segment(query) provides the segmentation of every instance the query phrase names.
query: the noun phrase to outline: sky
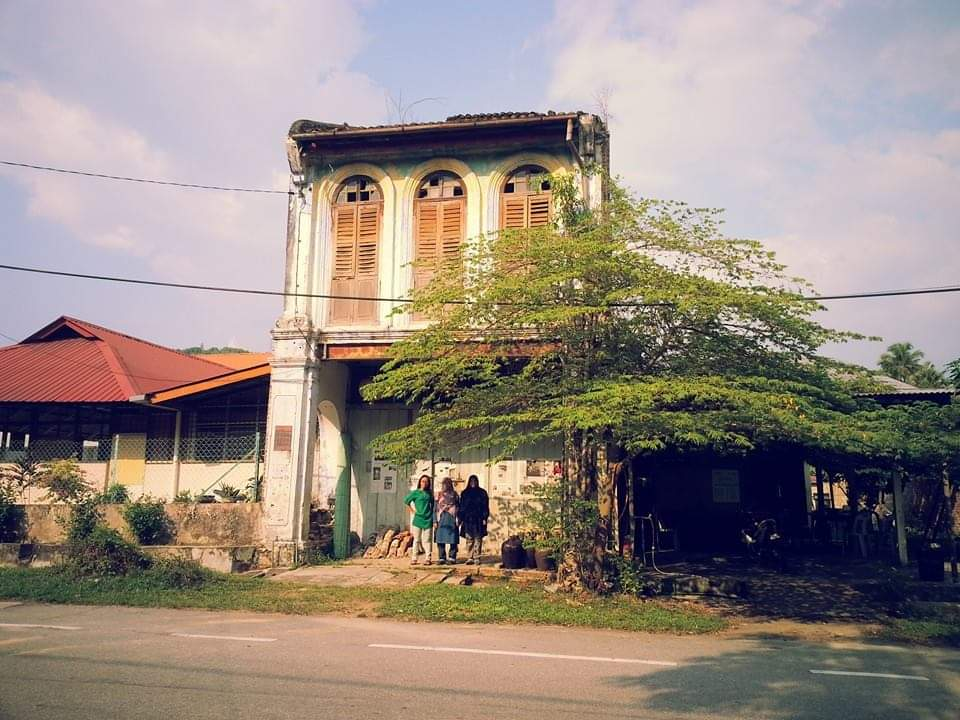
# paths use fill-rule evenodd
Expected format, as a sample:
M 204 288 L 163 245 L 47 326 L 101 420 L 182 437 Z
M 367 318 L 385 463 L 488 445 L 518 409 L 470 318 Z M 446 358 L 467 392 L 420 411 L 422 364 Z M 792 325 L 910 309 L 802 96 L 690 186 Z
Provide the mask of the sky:
M 411 105 L 410 120 L 433 120 L 460 113 L 547 109 L 596 111 L 603 105 L 610 112 L 612 168 L 637 195 L 725 209 L 727 233 L 761 240 L 821 294 L 960 285 L 960 2 L 712 0 L 686 2 L 489 0 L 483 3 L 369 0 L 102 1 L 0 0 L 0 159 L 113 174 L 208 184 L 286 189 L 288 172 L 282 138 L 297 117 L 369 125 L 394 120 L 394 104 Z M 184 190 L 0 167 L 0 257 L 4 263 L 155 280 L 278 289 L 282 283 L 286 197 Z M 268 351 L 279 299 L 124 286 L 0 271 L 0 345 L 21 339 L 63 313 L 175 347 L 227 344 Z M 960 293 L 829 302 L 822 323 L 883 338 L 824 348 L 831 356 L 873 367 L 887 343 L 910 341 L 938 366 L 960 356 Z

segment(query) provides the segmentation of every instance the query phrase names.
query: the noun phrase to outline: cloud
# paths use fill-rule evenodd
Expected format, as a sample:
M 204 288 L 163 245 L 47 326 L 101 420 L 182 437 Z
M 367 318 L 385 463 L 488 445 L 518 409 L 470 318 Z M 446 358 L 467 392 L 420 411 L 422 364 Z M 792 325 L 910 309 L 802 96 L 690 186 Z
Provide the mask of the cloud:
M 371 78 L 350 68 L 368 40 L 355 2 L 158 2 L 136 3 L 97 2 L 61 5 L 53 13 L 42 3 L 17 3 L 0 8 L 0 155 L 14 160 L 122 175 L 209 184 L 286 189 L 288 172 L 283 140 L 290 123 L 298 117 L 376 121 L 383 113 L 383 92 Z M 282 195 L 249 195 L 153 186 L 10 169 L 0 176 L 23 189 L 32 222 L 15 251 L 31 264 L 184 282 L 272 288 L 281 287 L 285 242 L 286 198 Z M 217 344 L 232 336 L 244 345 L 265 349 L 280 304 L 268 299 L 240 303 L 235 296 L 141 290 L 120 286 L 87 284 L 81 295 L 38 294 L 22 321 L 38 325 L 67 310 L 70 301 L 95 310 L 94 320 L 173 344 L 194 340 Z
M 795 272 L 813 281 L 819 291 L 830 293 L 957 283 L 960 251 L 954 235 L 960 219 L 960 133 L 953 109 L 957 87 L 944 62 L 957 53 L 957 30 L 934 23 L 898 25 L 899 18 L 863 7 L 873 24 L 842 3 L 708 1 L 678 5 L 655 3 L 558 3 L 551 31 L 556 59 L 547 92 L 554 107 L 589 106 L 597 89 L 608 88 L 614 169 L 640 194 L 728 208 L 729 232 L 763 238 Z M 939 364 L 960 354 L 960 340 L 941 330 L 955 322 L 955 304 L 946 297 L 831 303 L 826 324 L 914 342 Z M 847 359 L 873 364 L 881 349 L 873 343 L 857 343 L 832 351 Z

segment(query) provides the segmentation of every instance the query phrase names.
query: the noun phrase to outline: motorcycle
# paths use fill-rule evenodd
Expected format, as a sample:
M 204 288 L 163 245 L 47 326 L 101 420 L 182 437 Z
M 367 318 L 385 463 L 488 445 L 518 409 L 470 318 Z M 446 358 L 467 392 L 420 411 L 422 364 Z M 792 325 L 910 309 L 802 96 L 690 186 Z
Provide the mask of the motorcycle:
M 759 520 L 748 519 L 747 524 L 741 531 L 741 539 L 746 548 L 748 557 L 755 562 L 773 567 L 780 571 L 786 571 L 786 538 L 778 531 L 776 519 L 771 518 Z

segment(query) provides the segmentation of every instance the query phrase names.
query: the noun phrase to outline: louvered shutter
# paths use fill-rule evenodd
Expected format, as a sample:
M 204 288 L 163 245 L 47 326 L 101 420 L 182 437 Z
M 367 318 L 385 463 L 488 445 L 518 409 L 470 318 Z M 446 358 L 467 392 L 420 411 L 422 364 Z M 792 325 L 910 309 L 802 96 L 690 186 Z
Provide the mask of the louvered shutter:
M 547 192 L 526 196 L 527 206 L 527 227 L 531 228 L 544 226 L 550 224 L 551 214 L 551 194 Z
M 512 196 L 510 195 L 503 196 L 501 225 L 505 229 L 521 229 L 526 227 L 527 215 L 527 205 L 525 196 L 521 195 Z
M 441 202 L 442 220 L 440 224 L 440 235 L 438 247 L 441 262 L 446 263 L 455 261 L 460 257 L 461 247 L 465 235 L 464 220 L 464 212 L 465 202 L 461 199 Z
M 331 291 L 332 295 L 354 295 L 354 282 L 356 275 L 356 253 L 357 205 L 337 206 L 334 211 L 334 253 Z M 332 299 L 330 305 L 330 322 L 336 324 L 345 324 L 353 321 L 355 303 L 351 300 L 343 299 Z
M 380 203 L 338 205 L 334 210 L 334 250 L 331 295 L 376 297 L 378 289 L 378 245 L 380 225 Z M 370 300 L 332 299 L 330 305 L 330 323 L 335 324 L 371 323 L 377 320 L 377 302 Z
M 371 204 L 358 205 L 358 223 L 356 251 L 357 262 L 356 287 L 355 295 L 372 298 L 378 295 L 378 249 L 380 218 L 380 204 Z M 378 303 L 372 300 L 357 300 L 356 305 L 356 321 L 360 323 L 371 323 L 377 320 Z
M 440 204 L 435 202 L 418 202 L 416 210 L 416 233 L 414 283 L 415 289 L 427 285 L 434 271 L 438 256 L 438 249 L 440 233 Z

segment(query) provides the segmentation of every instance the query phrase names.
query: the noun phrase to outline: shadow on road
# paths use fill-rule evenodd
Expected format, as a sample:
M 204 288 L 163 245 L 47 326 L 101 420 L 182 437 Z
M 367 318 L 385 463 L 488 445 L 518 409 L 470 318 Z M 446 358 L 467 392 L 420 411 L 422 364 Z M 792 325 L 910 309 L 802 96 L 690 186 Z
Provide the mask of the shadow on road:
M 666 713 L 703 713 L 704 717 L 788 718 L 804 720 L 876 718 L 914 720 L 957 720 L 960 703 L 960 654 L 950 656 L 950 651 L 923 654 L 892 648 L 832 645 L 810 645 L 788 641 L 763 641 L 729 652 L 686 660 L 678 668 L 636 675 L 621 675 L 607 681 L 627 695 L 618 697 L 632 709 Z M 810 670 L 850 671 L 924 676 L 930 681 L 811 674 Z

